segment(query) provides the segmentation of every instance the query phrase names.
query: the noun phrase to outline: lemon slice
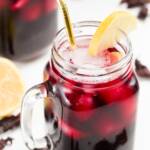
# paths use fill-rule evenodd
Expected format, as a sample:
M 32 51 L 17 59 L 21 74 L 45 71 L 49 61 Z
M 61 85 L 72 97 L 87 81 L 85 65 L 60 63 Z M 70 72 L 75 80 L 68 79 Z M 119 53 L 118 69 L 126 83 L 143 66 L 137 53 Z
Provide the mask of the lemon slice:
M 18 70 L 14 64 L 9 60 L 4 58 L 0 58 L 0 119 L 3 119 L 4 117 L 11 116 L 20 106 L 22 97 L 24 93 L 24 89 L 25 89 L 24 83 Z
M 121 31 L 119 30 L 125 31 L 123 32 L 127 33 L 134 29 L 136 26 L 137 21 L 135 16 L 131 15 L 129 12 L 125 11 L 117 11 L 115 12 L 114 12 L 101 22 L 100 26 L 97 29 L 89 45 L 88 53 L 92 56 L 96 56 L 101 51 L 113 46 L 115 42 L 121 38 Z

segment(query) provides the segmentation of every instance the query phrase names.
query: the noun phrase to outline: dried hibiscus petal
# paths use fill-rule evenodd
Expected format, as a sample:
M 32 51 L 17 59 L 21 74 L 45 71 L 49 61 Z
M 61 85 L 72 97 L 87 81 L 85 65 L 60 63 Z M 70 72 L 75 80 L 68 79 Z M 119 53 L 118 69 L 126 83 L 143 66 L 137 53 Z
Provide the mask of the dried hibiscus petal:
M 141 9 L 138 15 L 138 18 L 141 19 L 145 19 L 148 15 L 148 8 L 146 6 L 142 6 L 144 7 L 141 7 Z
M 3 150 L 5 146 L 6 147 L 7 145 L 11 145 L 13 140 L 13 139 L 9 137 L 6 139 L 0 139 L 0 150 Z
M 128 4 L 128 8 L 130 8 L 139 6 L 144 5 L 145 1 L 143 0 L 122 0 L 121 3 L 127 3 Z
M 148 66 L 143 65 L 137 58 L 135 61 L 135 63 L 136 71 L 138 76 L 145 78 L 150 78 L 150 70 L 146 67 Z
M 147 4 L 150 3 L 150 0 L 122 0 L 121 3 L 127 3 L 128 8 L 139 7 L 140 7 L 140 12 L 138 14 L 138 18 L 144 20 L 148 15 L 148 9 Z
M 18 116 L 12 116 L 5 118 L 2 120 L 0 120 L 0 133 L 3 133 L 11 129 L 13 129 L 19 126 L 20 124 L 20 115 L 16 115 Z

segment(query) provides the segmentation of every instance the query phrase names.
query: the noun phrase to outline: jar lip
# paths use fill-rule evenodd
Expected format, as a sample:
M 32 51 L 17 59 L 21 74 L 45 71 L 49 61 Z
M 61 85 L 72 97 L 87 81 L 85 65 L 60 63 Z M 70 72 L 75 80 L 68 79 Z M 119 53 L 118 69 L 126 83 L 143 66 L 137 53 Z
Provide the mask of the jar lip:
M 120 30 L 125 37 L 128 44 L 128 48 L 127 52 L 124 57 L 122 57 L 120 61 L 116 62 L 116 63 L 109 66 L 100 67 L 98 66 L 93 67 L 95 68 L 90 67 L 90 68 L 86 66 L 82 66 L 75 64 L 73 64 L 68 61 L 61 56 L 58 52 L 56 47 L 57 43 L 57 42 L 58 41 L 54 40 L 54 43 L 52 47 L 53 47 L 52 50 L 52 54 L 55 58 L 55 56 L 53 52 L 54 51 L 58 58 L 62 60 L 64 64 L 72 68 L 75 68 L 84 70 L 99 71 L 104 69 L 107 70 L 112 70 L 112 72 L 108 72 L 103 74 L 97 75 L 99 76 L 106 75 L 110 73 L 115 72 L 115 69 L 112 68 L 118 68 L 118 66 L 121 66 L 125 64 L 125 63 L 130 61 L 132 57 L 132 46 L 130 41 L 128 37 L 125 32 L 120 29 L 117 30 Z M 73 29 L 75 29 L 81 27 L 87 27 L 85 26 L 91 27 L 89 26 L 94 27 L 98 27 L 101 22 L 99 21 L 94 20 L 90 21 L 88 20 L 84 20 L 86 21 L 81 21 L 74 23 L 73 24 Z M 60 29 L 57 33 L 55 38 L 56 40 L 60 34 L 67 29 L 64 27 Z M 63 67 L 63 68 L 65 67 L 61 66 L 63 64 L 59 64 L 59 66 Z M 56 63 L 58 64 L 58 62 Z

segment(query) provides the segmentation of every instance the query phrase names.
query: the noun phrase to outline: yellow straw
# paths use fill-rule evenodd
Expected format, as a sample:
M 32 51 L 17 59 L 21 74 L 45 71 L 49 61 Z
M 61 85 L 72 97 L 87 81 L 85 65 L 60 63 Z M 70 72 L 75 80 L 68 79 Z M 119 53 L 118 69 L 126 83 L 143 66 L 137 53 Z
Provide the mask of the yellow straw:
M 73 33 L 72 25 L 70 19 L 68 10 L 67 6 L 65 2 L 65 0 L 58 0 L 60 5 L 60 7 L 62 10 L 65 23 L 67 31 L 68 34 L 71 47 L 74 48 L 75 46 L 75 39 Z

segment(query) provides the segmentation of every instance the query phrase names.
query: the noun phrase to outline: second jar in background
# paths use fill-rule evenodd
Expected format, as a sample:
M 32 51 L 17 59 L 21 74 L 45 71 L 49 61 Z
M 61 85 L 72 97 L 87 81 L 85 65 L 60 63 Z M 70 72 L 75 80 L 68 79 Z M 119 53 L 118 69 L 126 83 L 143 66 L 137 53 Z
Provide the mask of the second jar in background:
M 40 56 L 46 49 L 50 44 L 52 40 L 55 35 L 57 26 L 57 5 L 56 0 L 13 0 L 2 0 L 4 1 L 0 1 L 0 55 L 13 59 L 22 60 L 31 59 Z

